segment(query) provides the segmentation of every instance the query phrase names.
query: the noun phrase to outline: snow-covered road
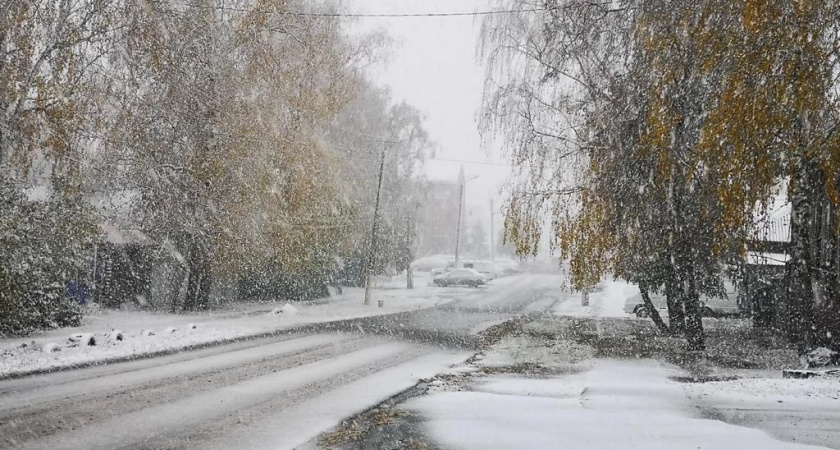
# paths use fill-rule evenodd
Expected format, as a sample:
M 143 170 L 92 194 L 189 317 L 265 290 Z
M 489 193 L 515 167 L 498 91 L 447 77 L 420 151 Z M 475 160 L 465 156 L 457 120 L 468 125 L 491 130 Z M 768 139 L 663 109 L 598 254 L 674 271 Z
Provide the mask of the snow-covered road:
M 75 367 L 117 362 L 148 356 L 154 356 L 221 343 L 266 336 L 292 328 L 321 323 L 413 311 L 447 303 L 463 293 L 456 290 L 440 289 L 433 286 L 428 276 L 418 275 L 416 289 L 407 290 L 402 279 L 382 281 L 375 294 L 377 300 L 382 299 L 386 303 L 384 308 L 363 305 L 364 290 L 360 288 L 346 288 L 343 294 L 316 301 L 288 303 L 283 301 L 259 303 L 231 303 L 208 311 L 186 314 L 174 314 L 164 311 L 120 310 L 99 310 L 95 308 L 86 316 L 81 326 L 40 332 L 32 336 L 15 338 L 0 338 L 0 379 Z M 92 333 L 98 341 L 96 347 L 66 346 L 68 336 L 79 333 Z M 122 331 L 124 340 L 117 343 L 105 336 L 115 329 Z M 58 346 L 59 352 L 45 352 L 40 350 L 49 345 Z
M 474 332 L 518 314 L 548 309 L 550 304 L 543 305 L 543 293 L 560 285 L 556 276 L 526 275 L 498 281 L 484 289 L 452 289 L 445 292 L 456 300 L 444 306 L 423 310 L 316 325 L 278 335 L 159 357 L 56 373 L 0 381 L 0 448 L 96 449 L 133 448 L 292 448 L 335 426 L 342 419 L 379 402 L 471 356 Z

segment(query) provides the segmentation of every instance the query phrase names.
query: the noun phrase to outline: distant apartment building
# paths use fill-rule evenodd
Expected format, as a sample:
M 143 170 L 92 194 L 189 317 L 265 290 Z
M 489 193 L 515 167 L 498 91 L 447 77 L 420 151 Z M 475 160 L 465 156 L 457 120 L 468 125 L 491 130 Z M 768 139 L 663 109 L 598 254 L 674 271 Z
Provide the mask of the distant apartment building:
M 456 245 L 458 229 L 458 219 L 462 188 L 464 181 L 463 171 L 457 179 L 450 181 L 434 181 L 428 182 L 423 202 L 420 206 L 417 233 L 418 256 L 438 254 L 454 254 Z

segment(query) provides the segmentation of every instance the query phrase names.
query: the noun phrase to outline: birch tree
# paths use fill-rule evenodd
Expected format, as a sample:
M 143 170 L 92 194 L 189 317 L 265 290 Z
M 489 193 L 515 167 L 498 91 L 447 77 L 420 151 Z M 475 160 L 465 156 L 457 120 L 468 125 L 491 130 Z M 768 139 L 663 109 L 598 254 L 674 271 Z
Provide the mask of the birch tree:
M 134 206 L 135 218 L 158 243 L 169 242 L 184 261 L 189 279 L 184 308 L 204 308 L 213 274 L 234 278 L 265 271 L 299 275 L 328 273 L 352 223 L 350 207 L 341 196 L 333 173 L 340 160 L 321 138 L 322 130 L 353 96 L 360 77 L 354 56 L 358 50 L 335 18 L 284 14 L 288 11 L 324 11 L 325 5 L 267 0 L 232 4 L 209 2 L 180 7 L 157 3 L 139 3 L 127 16 L 131 32 L 127 35 L 125 51 L 117 55 L 121 83 L 115 84 L 116 95 L 109 144 L 116 148 L 107 164 L 118 168 L 114 182 L 138 193 Z

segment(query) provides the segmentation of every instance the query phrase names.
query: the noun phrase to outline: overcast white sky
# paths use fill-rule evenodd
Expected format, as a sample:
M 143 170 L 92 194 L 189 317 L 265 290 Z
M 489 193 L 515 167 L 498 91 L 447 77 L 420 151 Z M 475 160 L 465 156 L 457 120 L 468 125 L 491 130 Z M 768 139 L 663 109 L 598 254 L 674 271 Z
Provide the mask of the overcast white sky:
M 373 76 L 392 89 L 396 101 L 404 100 L 427 114 L 426 126 L 433 140 L 439 144 L 439 150 L 435 157 L 441 159 L 470 161 L 484 164 L 463 164 L 467 178 L 479 176 L 467 185 L 467 208 L 469 221 L 489 216 L 489 199 L 495 199 L 497 209 L 500 203 L 499 189 L 508 178 L 510 170 L 506 159 L 499 155 L 488 155 L 482 148 L 475 118 L 482 98 L 483 69 L 476 64 L 476 45 L 480 24 L 472 15 L 463 17 L 371 18 L 359 19 L 357 26 L 363 29 L 384 29 L 395 41 L 391 59 L 386 67 L 377 68 Z M 343 4 L 352 12 L 375 14 L 402 14 L 452 12 L 469 12 L 488 9 L 493 0 L 343 0 Z M 428 161 L 427 176 L 431 179 L 455 179 L 462 164 L 449 161 Z

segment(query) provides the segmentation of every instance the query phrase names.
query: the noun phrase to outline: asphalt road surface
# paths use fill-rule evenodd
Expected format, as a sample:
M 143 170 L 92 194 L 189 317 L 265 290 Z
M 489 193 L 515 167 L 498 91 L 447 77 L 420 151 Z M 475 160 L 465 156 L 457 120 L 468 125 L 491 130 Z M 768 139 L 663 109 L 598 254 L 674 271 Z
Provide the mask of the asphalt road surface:
M 340 420 L 377 403 L 472 355 L 477 345 L 476 332 L 519 315 L 540 314 L 553 306 L 557 297 L 546 296 L 546 291 L 557 290 L 563 280 L 555 275 L 522 275 L 500 280 L 480 289 L 448 288 L 457 300 L 444 306 L 414 312 L 301 327 L 281 335 L 173 355 L 17 379 L 0 381 L 0 448 L 39 449 L 294 448 L 338 424 Z

